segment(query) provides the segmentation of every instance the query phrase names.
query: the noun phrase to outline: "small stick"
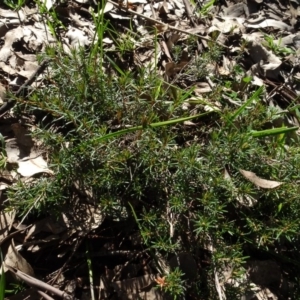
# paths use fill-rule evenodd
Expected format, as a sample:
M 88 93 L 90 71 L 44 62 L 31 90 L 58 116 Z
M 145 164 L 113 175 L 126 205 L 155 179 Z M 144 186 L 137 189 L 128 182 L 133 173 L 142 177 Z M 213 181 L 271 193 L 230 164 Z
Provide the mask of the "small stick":
M 120 5 L 110 0 L 107 1 L 112 4 L 116 7 L 124 11 L 129 12 L 132 14 L 140 17 L 147 20 L 163 26 L 168 29 L 169 29 L 182 33 L 189 35 L 198 37 L 199 38 L 207 41 L 214 42 L 218 44 L 223 47 L 228 48 L 228 47 L 220 42 L 216 41 L 214 41 L 211 39 L 207 37 L 192 33 L 188 31 L 181 29 L 175 27 L 162 22 L 146 16 L 142 14 L 136 12 L 130 9 L 128 9 L 120 7 Z
M 6 265 L 7 268 L 14 274 L 21 279 L 27 284 L 32 287 L 39 290 L 40 289 L 47 291 L 63 299 L 67 300 L 71 300 L 73 298 L 65 292 L 58 289 L 48 284 L 29 275 L 15 268 Z
M 185 6 L 186 12 L 187 15 L 190 20 L 190 21 L 195 28 L 198 25 L 194 22 L 193 17 L 192 9 L 191 6 L 192 8 L 191 2 L 187 0 L 183 0 Z
M 20 229 L 12 233 L 11 233 L 3 238 L 0 242 L 0 248 L 4 243 L 5 242 L 10 239 L 17 234 L 27 229 L 33 225 L 28 225 L 28 226 L 22 229 Z

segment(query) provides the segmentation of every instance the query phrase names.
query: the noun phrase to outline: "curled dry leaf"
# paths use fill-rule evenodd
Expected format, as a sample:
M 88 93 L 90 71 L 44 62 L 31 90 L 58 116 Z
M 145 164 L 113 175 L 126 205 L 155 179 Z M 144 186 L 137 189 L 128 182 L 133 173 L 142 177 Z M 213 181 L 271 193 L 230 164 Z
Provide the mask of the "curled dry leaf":
M 18 173 L 25 177 L 30 177 L 36 174 L 41 173 L 47 173 L 51 175 L 54 175 L 53 171 L 49 169 L 47 163 L 40 154 L 32 152 L 31 153 L 32 157 L 33 158 L 29 157 L 25 160 L 19 160 L 18 162 L 19 168 L 17 169 Z
M 36 71 L 38 68 L 39 67 L 37 63 L 25 61 L 23 65 L 22 70 L 19 71 L 18 74 L 26 78 L 30 78 Z
M 279 21 L 271 19 L 265 19 L 258 23 L 244 23 L 245 27 L 252 28 L 259 28 L 272 27 L 283 30 L 291 31 L 292 29 L 292 27 L 281 21 Z
M 66 37 L 68 38 L 70 46 L 74 49 L 81 47 L 83 47 L 89 45 L 89 41 L 88 37 L 83 31 L 73 27 L 69 27 L 69 29 L 67 33 L 66 32 Z
M 6 89 L 4 85 L 0 83 L 0 102 L 1 104 L 5 101 L 6 97 Z
M 186 126 L 196 126 L 196 124 L 190 121 L 185 121 L 182 123 Z
M 243 30 L 243 25 L 238 22 L 235 20 L 226 19 L 221 21 L 219 19 L 215 18 L 212 22 L 212 26 L 209 28 L 208 32 L 221 31 L 219 32 L 226 33 L 231 33 L 238 34 L 242 32 Z
M 284 183 L 282 182 L 275 181 L 263 179 L 259 177 L 254 173 L 253 172 L 240 169 L 240 173 L 248 180 L 254 184 L 258 187 L 264 188 L 267 189 L 272 189 L 277 187 Z
M 0 244 L 7 235 L 8 237 L 8 234 L 11 228 L 15 218 L 16 212 L 16 210 L 6 211 L 2 210 L 1 212 L 0 210 Z
M 199 82 L 198 84 L 197 82 L 195 89 L 194 87 L 194 91 L 195 95 L 200 96 L 201 94 L 211 92 L 212 90 L 211 86 L 206 82 Z
M 17 250 L 14 243 L 14 240 L 12 239 L 6 255 L 4 261 L 4 270 L 6 273 L 7 267 L 17 268 L 16 269 L 21 271 L 29 275 L 34 276 L 34 272 L 31 266 L 22 256 Z
M 74 1 L 80 4 L 85 4 L 89 2 L 89 0 L 76 0 Z
M 16 182 L 18 177 L 16 172 L 12 170 L 8 170 L 4 169 L 1 171 L 0 172 L 0 191 L 4 190 L 14 182 Z M 1 237 L 1 232 L 0 235 Z
M 104 9 L 100 11 L 100 15 L 102 13 L 106 13 L 111 11 L 111 9 L 112 11 L 114 7 L 112 3 L 108 2 L 105 4 L 105 5 Z
M 25 177 L 29 177 L 34 175 L 38 173 L 47 173 L 53 176 L 53 172 L 48 168 L 47 162 L 43 158 L 40 152 L 34 149 L 34 142 L 31 137 L 29 131 L 17 123 L 11 125 L 11 129 L 12 129 L 14 133 L 16 138 L 11 139 L 6 141 L 5 149 L 7 154 L 7 161 L 10 163 L 17 163 L 19 166 L 18 173 Z

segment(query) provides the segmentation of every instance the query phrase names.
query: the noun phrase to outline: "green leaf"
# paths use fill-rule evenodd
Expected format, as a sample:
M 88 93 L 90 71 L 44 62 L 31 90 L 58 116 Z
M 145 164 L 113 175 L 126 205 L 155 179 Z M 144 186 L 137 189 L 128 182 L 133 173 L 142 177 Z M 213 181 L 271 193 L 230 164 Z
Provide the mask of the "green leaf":
M 299 127 L 281 127 L 279 128 L 268 129 L 266 130 L 256 131 L 252 130 L 250 133 L 251 136 L 256 137 L 262 137 L 269 136 L 273 135 L 284 134 L 288 132 L 296 131 Z

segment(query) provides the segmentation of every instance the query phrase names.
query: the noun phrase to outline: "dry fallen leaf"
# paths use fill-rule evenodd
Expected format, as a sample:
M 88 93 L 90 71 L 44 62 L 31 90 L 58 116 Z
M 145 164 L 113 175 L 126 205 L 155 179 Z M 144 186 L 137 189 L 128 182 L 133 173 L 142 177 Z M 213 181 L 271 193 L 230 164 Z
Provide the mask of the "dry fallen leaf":
M 29 177 L 39 173 L 47 173 L 51 175 L 54 175 L 53 171 L 49 169 L 47 163 L 40 154 L 38 154 L 32 151 L 31 153 L 31 157 L 22 160 L 18 160 L 18 162 L 19 168 L 17 169 L 18 173 L 25 177 Z
M 281 21 L 270 19 L 265 19 L 258 23 L 250 23 L 248 20 L 248 23 L 245 23 L 244 26 L 250 28 L 259 28 L 272 27 L 283 30 L 290 31 L 292 30 L 292 27 L 285 23 Z
M 6 98 L 6 89 L 4 85 L 0 82 L 0 103 L 2 104 Z
M 85 33 L 85 32 L 76 28 L 70 26 L 68 31 L 66 34 L 66 38 L 68 38 L 69 43 L 71 47 L 72 48 L 77 49 L 75 48 L 84 47 L 90 44 L 88 37 Z
M 34 276 L 34 272 L 31 266 L 22 256 L 15 247 L 14 240 L 12 239 L 6 255 L 4 261 L 4 269 L 5 273 L 8 267 L 16 268 L 17 269 L 29 275 L 30 275 Z
M 250 171 L 247 171 L 240 169 L 241 174 L 247 179 L 258 187 L 264 188 L 267 189 L 272 189 L 277 187 L 284 183 L 270 180 L 263 179 L 259 177 L 254 173 Z
M 6 236 L 8 236 L 8 234 L 11 228 L 15 218 L 16 212 L 15 210 L 7 211 L 2 210 L 1 212 L 0 210 L 0 242 L 3 241 Z

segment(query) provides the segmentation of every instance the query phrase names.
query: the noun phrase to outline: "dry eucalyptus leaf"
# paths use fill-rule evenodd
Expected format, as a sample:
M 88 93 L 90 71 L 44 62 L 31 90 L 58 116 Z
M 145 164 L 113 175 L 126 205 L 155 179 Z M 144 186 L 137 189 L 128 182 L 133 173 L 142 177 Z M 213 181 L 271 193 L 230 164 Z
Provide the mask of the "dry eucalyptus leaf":
M 7 162 L 10 163 L 17 163 L 20 157 L 20 151 L 19 147 L 15 138 L 7 140 L 5 145 L 5 149 L 7 156 Z
M 16 212 L 15 210 L 10 211 L 6 212 L 2 210 L 1 212 L 0 210 L 0 242 L 7 236 L 11 228 L 15 218 Z
M 123 2 L 125 5 L 130 4 L 147 4 L 148 2 L 149 1 L 143 0 L 132 0 L 128 1 L 126 0 Z
M 104 9 L 100 11 L 99 15 L 103 13 L 106 13 L 112 10 L 113 10 L 114 7 L 112 3 L 108 2 L 105 4 L 105 5 Z
M 199 82 L 198 84 L 197 82 L 195 89 L 194 87 L 194 91 L 195 95 L 199 96 L 200 95 L 203 93 L 207 93 L 212 91 L 212 89 L 210 85 L 206 82 Z
M 185 121 L 182 123 L 186 126 L 196 126 L 198 125 L 190 121 Z
M 6 265 L 7 266 L 18 269 L 19 270 L 29 275 L 34 276 L 34 272 L 31 266 L 22 256 L 17 250 L 14 243 L 14 240 L 12 239 L 6 255 L 4 261 L 4 270 L 6 273 L 7 269 Z
M 259 28 L 272 27 L 283 30 L 291 31 L 293 28 L 285 23 L 284 22 L 271 19 L 265 19 L 258 23 L 244 23 L 245 27 L 252 28 Z
M 22 10 L 16 11 L 4 9 L 0 9 L 0 17 L 10 19 L 16 19 L 21 18 L 19 19 L 23 22 L 25 19 L 25 18 L 24 14 Z
M 47 162 L 43 159 L 42 155 L 33 149 L 34 142 L 29 134 L 29 131 L 17 123 L 10 125 L 16 137 L 15 139 L 11 139 L 6 141 L 6 145 L 7 161 L 10 163 L 17 163 L 19 166 L 18 173 L 25 177 L 29 177 L 34 175 L 38 173 L 47 173 L 53 176 L 53 172 L 48 168 Z
M 50 10 L 52 7 L 54 3 L 55 5 L 55 1 L 57 0 L 44 0 L 44 6 L 48 9 L 46 10 Z
M 6 141 L 5 149 L 7 154 L 7 161 L 10 163 L 17 163 L 19 166 L 18 173 L 25 177 L 29 177 L 34 175 L 38 173 L 47 173 L 53 176 L 53 171 L 49 170 L 47 163 L 43 158 L 41 154 L 33 150 L 31 146 L 31 140 L 30 136 L 26 136 L 23 131 L 19 137 L 20 144 L 18 141 L 18 137 Z
M 36 62 L 25 61 L 23 67 L 22 66 L 22 70 L 19 71 L 18 74 L 26 78 L 29 78 L 35 73 L 39 66 L 38 65 Z
M 254 173 L 253 172 L 240 169 L 241 174 L 248 180 L 254 184 L 258 187 L 264 188 L 267 189 L 272 189 L 277 187 L 284 183 L 270 180 L 263 179 L 259 177 Z
M 0 82 L 0 102 L 1 104 L 5 101 L 6 97 L 6 89 Z
M 66 37 L 68 38 L 70 46 L 75 49 L 81 47 L 83 47 L 89 45 L 89 41 L 88 37 L 83 31 L 73 27 L 70 27 L 67 33 L 66 32 Z
M 5 63 L 1 61 L 0 60 L 0 69 L 2 69 L 4 73 L 6 73 L 10 75 L 15 76 L 17 73 L 17 71 L 13 68 Z M 0 59 L 1 60 L 1 57 Z
M 212 25 L 209 29 L 208 32 L 211 33 L 209 32 L 219 31 L 226 34 L 231 33 L 238 34 L 244 31 L 244 26 L 239 23 L 238 21 L 229 19 L 225 19 L 221 21 L 216 18 L 212 21 Z
M 114 19 L 128 20 L 132 19 L 131 18 L 125 15 L 118 14 L 110 12 L 109 15 Z
M 34 175 L 38 173 L 47 173 L 51 175 L 55 174 L 49 169 L 48 168 L 47 162 L 44 160 L 42 156 L 34 152 L 31 152 L 30 157 L 26 158 L 26 161 L 25 159 L 21 160 L 18 161 L 19 168 L 17 170 L 21 175 L 25 177 L 29 177 Z

